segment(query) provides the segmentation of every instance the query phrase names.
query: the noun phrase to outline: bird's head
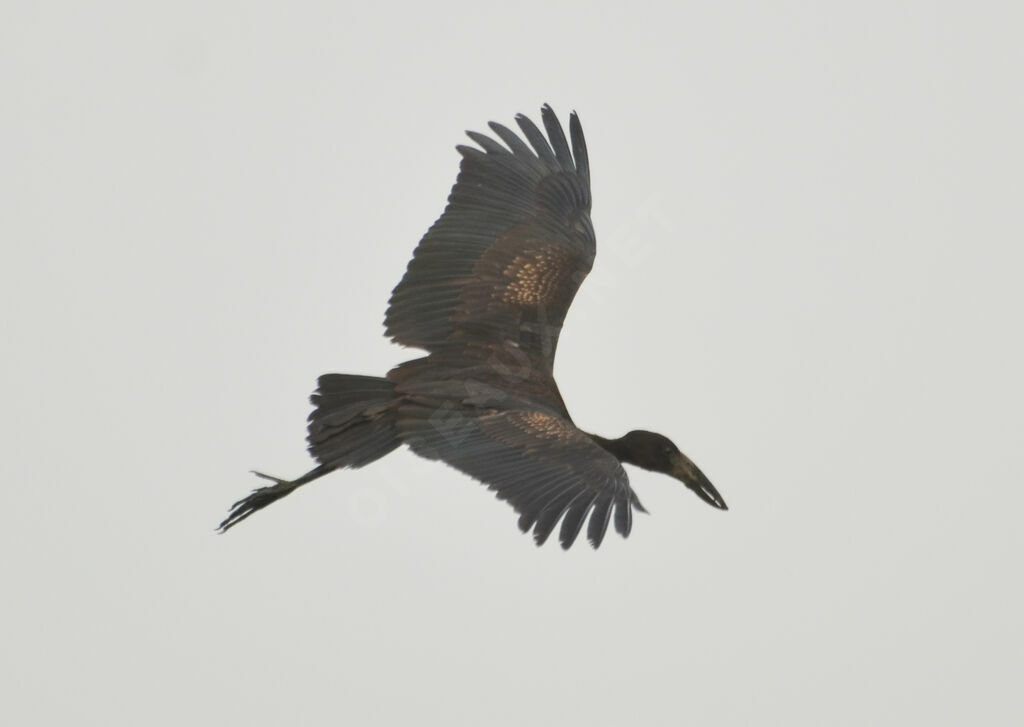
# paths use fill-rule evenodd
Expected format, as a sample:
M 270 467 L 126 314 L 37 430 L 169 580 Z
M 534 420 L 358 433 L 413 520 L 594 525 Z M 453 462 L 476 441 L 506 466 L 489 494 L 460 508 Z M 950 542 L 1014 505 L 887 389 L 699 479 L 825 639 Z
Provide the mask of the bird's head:
M 702 471 L 667 438 L 657 433 L 635 429 L 618 440 L 622 454 L 622 460 L 648 470 L 667 474 L 681 481 L 704 501 L 713 507 L 724 510 L 728 509 L 724 500 Z

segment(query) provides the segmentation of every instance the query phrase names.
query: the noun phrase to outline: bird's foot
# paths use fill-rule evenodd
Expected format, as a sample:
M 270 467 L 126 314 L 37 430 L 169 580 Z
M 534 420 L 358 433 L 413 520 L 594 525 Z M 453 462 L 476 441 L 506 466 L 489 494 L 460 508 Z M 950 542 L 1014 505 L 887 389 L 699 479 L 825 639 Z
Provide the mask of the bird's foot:
M 229 515 L 217 528 L 219 532 L 224 532 L 259 510 L 289 494 L 301 484 L 301 482 L 285 480 L 254 471 L 253 473 L 259 477 L 272 481 L 274 485 L 254 489 L 251 494 L 232 505 Z

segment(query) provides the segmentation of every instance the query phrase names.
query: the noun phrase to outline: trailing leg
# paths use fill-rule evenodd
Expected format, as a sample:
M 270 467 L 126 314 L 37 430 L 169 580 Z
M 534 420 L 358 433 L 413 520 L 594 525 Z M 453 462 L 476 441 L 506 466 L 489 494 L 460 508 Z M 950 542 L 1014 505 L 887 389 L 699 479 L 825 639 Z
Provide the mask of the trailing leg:
M 257 472 L 253 472 L 256 476 L 275 482 L 272 486 L 261 487 L 253 490 L 251 494 L 235 503 L 232 507 L 228 517 L 217 527 L 220 532 L 225 532 L 254 513 L 291 493 L 300 486 L 331 472 L 335 468 L 321 465 L 295 480 L 289 481 Z
M 321 464 L 298 479 L 289 481 L 255 472 L 257 476 L 272 481 L 273 485 L 256 489 L 249 495 L 233 505 L 228 517 L 219 525 L 218 530 L 224 532 L 259 510 L 286 496 L 299 487 L 332 471 L 348 467 L 361 467 L 391 452 L 401 444 L 395 427 L 394 384 L 384 378 L 343 374 L 327 374 L 319 378 L 317 390 L 310 399 L 315 407 L 309 418 L 307 439 L 310 453 Z

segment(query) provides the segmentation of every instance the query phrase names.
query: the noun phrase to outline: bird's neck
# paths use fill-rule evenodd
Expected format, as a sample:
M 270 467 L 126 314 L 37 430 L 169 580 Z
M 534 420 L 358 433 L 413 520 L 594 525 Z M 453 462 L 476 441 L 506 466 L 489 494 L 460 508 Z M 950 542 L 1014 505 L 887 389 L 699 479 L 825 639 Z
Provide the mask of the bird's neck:
M 621 462 L 633 464 L 630 450 L 625 445 L 623 441 L 624 437 L 616 439 L 608 439 L 595 434 L 588 433 L 589 436 L 601 447 L 615 456 Z

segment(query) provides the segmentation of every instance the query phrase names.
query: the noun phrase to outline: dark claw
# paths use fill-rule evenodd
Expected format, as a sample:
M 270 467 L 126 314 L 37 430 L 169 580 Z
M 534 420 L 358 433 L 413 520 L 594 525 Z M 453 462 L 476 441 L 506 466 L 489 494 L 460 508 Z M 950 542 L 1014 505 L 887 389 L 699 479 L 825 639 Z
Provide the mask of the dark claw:
M 274 485 L 254 489 L 251 494 L 233 504 L 228 517 L 218 526 L 217 530 L 222 533 L 244 520 L 259 510 L 289 494 L 299 485 L 294 482 L 285 480 L 254 471 L 257 476 L 274 482 Z

